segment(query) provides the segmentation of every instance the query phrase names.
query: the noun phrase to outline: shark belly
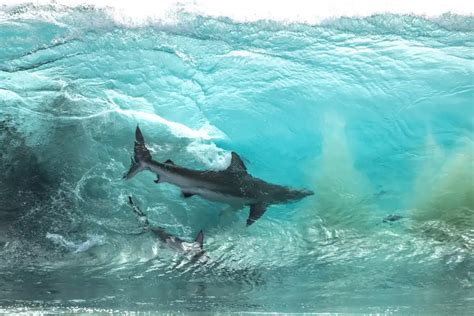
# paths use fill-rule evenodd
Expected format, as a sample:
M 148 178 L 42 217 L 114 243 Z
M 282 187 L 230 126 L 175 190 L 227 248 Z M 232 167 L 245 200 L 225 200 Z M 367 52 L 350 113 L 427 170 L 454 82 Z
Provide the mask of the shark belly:
M 193 187 L 183 188 L 183 192 L 198 195 L 208 200 L 233 205 L 240 205 L 251 204 L 253 200 L 246 198 L 232 195 L 223 193 L 219 191 L 210 190 L 205 188 Z

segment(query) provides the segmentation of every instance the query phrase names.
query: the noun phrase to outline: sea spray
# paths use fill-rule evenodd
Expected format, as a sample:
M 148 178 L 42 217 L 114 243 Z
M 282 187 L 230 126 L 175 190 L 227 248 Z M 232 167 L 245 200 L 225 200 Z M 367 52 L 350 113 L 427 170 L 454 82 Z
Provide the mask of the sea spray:
M 314 172 L 314 188 L 315 194 L 312 209 L 314 215 L 322 218 L 329 227 L 347 228 L 359 230 L 365 230 L 373 228 L 376 223 L 377 216 L 374 193 L 371 183 L 363 173 L 355 167 L 353 154 L 347 140 L 344 119 L 337 114 L 330 112 L 325 115 L 322 131 L 322 153 L 320 158 L 316 160 L 313 168 Z
M 433 228 L 439 224 L 445 224 L 460 235 L 467 233 L 474 234 L 474 142 L 468 138 L 461 139 L 455 148 L 449 151 L 443 150 L 435 141 L 433 135 L 429 134 L 426 141 L 424 157 L 420 162 L 419 172 L 415 181 L 412 200 L 413 206 L 409 216 L 419 224 L 426 224 Z

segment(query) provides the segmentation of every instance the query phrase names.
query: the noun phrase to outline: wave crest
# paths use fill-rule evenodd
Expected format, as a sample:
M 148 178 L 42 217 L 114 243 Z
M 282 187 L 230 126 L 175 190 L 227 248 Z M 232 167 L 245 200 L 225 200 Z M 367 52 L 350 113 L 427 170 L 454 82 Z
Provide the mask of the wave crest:
M 117 24 L 132 27 L 141 27 L 153 25 L 166 26 L 181 26 L 185 29 L 194 28 L 196 20 L 203 18 L 210 21 L 221 21 L 227 23 L 231 20 L 237 23 L 261 23 L 275 27 L 272 23 L 281 24 L 299 24 L 333 26 L 340 28 L 348 28 L 355 31 L 359 30 L 368 31 L 380 29 L 385 32 L 389 30 L 393 31 L 410 24 L 415 26 L 419 23 L 433 23 L 436 28 L 445 28 L 455 31 L 472 31 L 474 23 L 470 6 L 464 1 L 447 1 L 437 0 L 428 5 L 423 2 L 403 1 L 395 3 L 384 1 L 371 1 L 359 2 L 356 8 L 349 0 L 339 0 L 328 3 L 309 2 L 302 0 L 277 2 L 241 0 L 237 6 L 224 2 L 213 0 L 178 1 L 174 0 L 151 2 L 139 0 L 134 2 L 106 0 L 93 1 L 89 0 L 40 0 L 33 3 L 20 0 L 2 0 L 0 10 L 0 21 L 11 19 L 38 19 L 58 23 L 71 22 L 68 16 L 74 15 L 73 22 L 90 29 L 109 28 Z

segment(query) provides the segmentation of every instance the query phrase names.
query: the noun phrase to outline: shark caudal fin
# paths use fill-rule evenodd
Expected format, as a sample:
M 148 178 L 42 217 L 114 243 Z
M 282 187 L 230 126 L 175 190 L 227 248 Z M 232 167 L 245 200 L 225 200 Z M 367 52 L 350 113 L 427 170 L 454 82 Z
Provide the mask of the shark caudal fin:
M 134 145 L 134 155 L 131 161 L 131 165 L 127 173 L 124 174 L 123 179 L 129 179 L 136 175 L 138 172 L 143 171 L 146 167 L 146 163 L 152 160 L 152 156 L 146 146 L 144 138 L 138 125 L 137 126 L 135 136 L 136 137 Z
M 203 247 L 204 235 L 202 230 L 201 229 L 195 239 L 195 242 L 199 244 L 200 248 L 203 249 Z

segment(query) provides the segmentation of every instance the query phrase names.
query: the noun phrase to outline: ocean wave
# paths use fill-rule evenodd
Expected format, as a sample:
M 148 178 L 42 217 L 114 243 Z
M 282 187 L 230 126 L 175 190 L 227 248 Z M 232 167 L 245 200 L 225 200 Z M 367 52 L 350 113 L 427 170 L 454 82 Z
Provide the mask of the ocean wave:
M 474 35 L 471 16 L 457 11 L 439 16 L 426 16 L 409 9 L 366 12 L 345 16 L 339 11 L 315 13 L 296 2 L 292 6 L 308 15 L 299 16 L 289 9 L 287 17 L 257 10 L 249 17 L 218 12 L 219 3 L 209 13 L 199 0 L 187 7 L 185 2 L 158 11 L 134 1 L 130 11 L 120 9 L 120 4 L 66 5 L 62 2 L 7 6 L 0 10 L 0 171 L 4 178 L 0 182 L 1 219 L 0 258 L 0 306 L 14 306 L 19 302 L 31 307 L 37 301 L 68 306 L 121 309 L 146 308 L 163 311 L 228 311 L 269 310 L 295 312 L 343 310 L 359 311 L 361 298 L 374 304 L 376 312 L 405 303 L 410 314 L 422 303 L 425 313 L 438 312 L 439 302 L 462 307 L 447 314 L 471 310 L 473 229 L 473 178 L 472 51 Z M 144 171 L 129 181 L 120 180 L 130 164 L 137 123 L 156 162 L 170 160 L 186 168 L 222 170 L 228 166 L 231 150 L 240 154 L 250 175 L 281 185 L 311 189 L 315 195 L 294 204 L 272 205 L 257 223 L 245 228 L 248 207 L 237 211 L 196 196 L 184 199 L 177 188 L 165 183 L 155 184 L 153 174 Z M 205 234 L 204 247 L 210 262 L 198 268 L 186 264 L 178 253 L 163 248 L 154 234 L 144 233 L 126 202 L 132 194 L 152 225 L 163 227 L 184 240 L 192 240 L 201 228 Z M 434 292 L 422 302 L 416 299 L 428 288 Z M 383 221 L 390 214 L 399 221 Z

